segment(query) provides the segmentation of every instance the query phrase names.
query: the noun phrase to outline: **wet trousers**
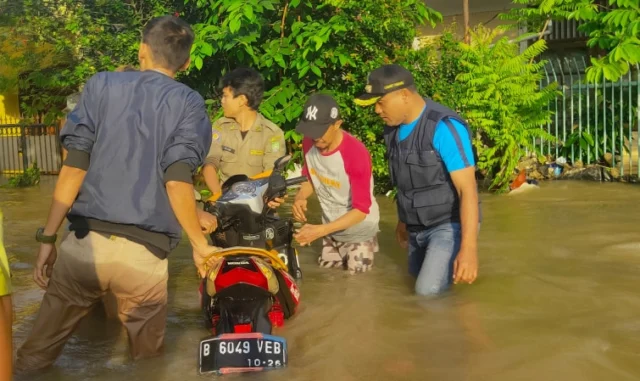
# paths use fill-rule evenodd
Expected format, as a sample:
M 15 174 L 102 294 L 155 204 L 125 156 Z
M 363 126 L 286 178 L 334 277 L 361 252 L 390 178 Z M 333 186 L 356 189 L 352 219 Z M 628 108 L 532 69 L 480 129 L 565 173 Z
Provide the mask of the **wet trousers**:
M 111 290 L 118 303 L 118 317 L 127 331 L 130 351 L 134 360 L 157 355 L 162 351 L 166 326 L 167 302 L 168 261 L 158 258 L 145 246 L 122 237 L 91 232 L 80 240 L 74 233 L 66 235 L 61 244 L 51 278 L 33 327 L 26 341 L 18 351 L 15 366 L 17 372 L 37 370 L 52 365 L 61 353 L 66 342 L 84 316 Z

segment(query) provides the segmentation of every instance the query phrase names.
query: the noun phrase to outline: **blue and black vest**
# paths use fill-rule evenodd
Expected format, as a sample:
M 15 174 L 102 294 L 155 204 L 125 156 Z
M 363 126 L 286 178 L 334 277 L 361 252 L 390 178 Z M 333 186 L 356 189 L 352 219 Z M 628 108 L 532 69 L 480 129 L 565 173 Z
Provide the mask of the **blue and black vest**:
M 433 142 L 436 126 L 444 119 L 445 123 L 449 123 L 446 118 L 454 118 L 465 126 L 470 138 L 472 134 L 470 129 L 462 117 L 452 110 L 440 104 L 426 98 L 426 108 L 415 127 L 408 137 L 402 141 L 398 141 L 398 127 L 385 127 L 384 136 L 389 164 L 390 175 L 393 186 L 397 187 L 397 204 L 400 221 L 406 223 L 409 231 L 417 231 L 448 222 L 460 222 L 459 203 L 458 194 L 443 161 L 438 152 L 434 149 Z M 458 148 L 463 151 L 462 143 L 458 141 Z

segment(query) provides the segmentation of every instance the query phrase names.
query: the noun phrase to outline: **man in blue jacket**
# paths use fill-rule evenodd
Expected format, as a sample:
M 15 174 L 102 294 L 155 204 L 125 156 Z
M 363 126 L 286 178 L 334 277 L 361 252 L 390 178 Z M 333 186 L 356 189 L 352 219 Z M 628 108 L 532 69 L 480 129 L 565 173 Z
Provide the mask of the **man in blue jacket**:
M 174 79 L 176 73 L 188 67 L 194 35 L 189 25 L 178 18 L 167 16 L 153 19 L 144 27 L 139 53 L 140 71 L 98 73 L 88 80 L 78 103 L 69 114 L 60 137 L 63 146 L 68 152 L 59 176 L 46 224 L 36 232 L 36 239 L 40 244 L 33 278 L 46 292 L 31 333 L 17 354 L 16 371 L 44 368 L 54 363 L 77 324 L 109 290 L 118 298 L 118 315 L 127 330 L 132 358 L 137 359 L 158 355 L 163 347 L 167 308 L 167 256 L 179 244 L 183 229 L 191 242 L 195 264 L 203 275 L 205 258 L 217 248 L 209 245 L 202 229 L 194 198 L 192 175 L 203 162 L 211 143 L 211 126 L 203 99 L 198 93 Z M 66 216 L 70 222 L 69 233 L 61 243 L 59 257 L 56 251 L 57 232 Z

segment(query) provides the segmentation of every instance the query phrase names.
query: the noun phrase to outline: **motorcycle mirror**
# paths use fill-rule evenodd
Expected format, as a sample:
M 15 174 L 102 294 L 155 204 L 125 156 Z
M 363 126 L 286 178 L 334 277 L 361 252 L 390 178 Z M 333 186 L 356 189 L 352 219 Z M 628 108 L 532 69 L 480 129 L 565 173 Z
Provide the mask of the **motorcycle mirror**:
M 250 180 L 250 179 L 247 175 L 243 174 L 238 174 L 230 177 L 222 184 L 221 189 L 221 190 L 223 194 L 227 192 L 231 187 L 234 184 L 239 182 L 246 181 Z
M 291 159 L 291 155 L 287 154 L 287 155 L 281 157 L 276 160 L 274 164 L 274 168 L 279 170 L 283 170 Z

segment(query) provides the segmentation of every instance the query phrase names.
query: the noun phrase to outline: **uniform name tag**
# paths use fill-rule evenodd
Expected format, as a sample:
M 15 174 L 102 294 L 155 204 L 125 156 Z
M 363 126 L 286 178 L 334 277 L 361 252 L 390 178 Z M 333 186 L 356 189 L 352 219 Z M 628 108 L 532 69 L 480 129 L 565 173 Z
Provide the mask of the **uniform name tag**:
M 251 151 L 250 149 L 250 155 L 260 156 L 264 155 L 264 151 L 260 150 L 256 150 L 252 149 Z
M 223 144 L 222 149 L 224 151 L 226 151 L 231 153 L 235 153 L 235 149 L 230 148 L 232 147 L 224 146 Z

